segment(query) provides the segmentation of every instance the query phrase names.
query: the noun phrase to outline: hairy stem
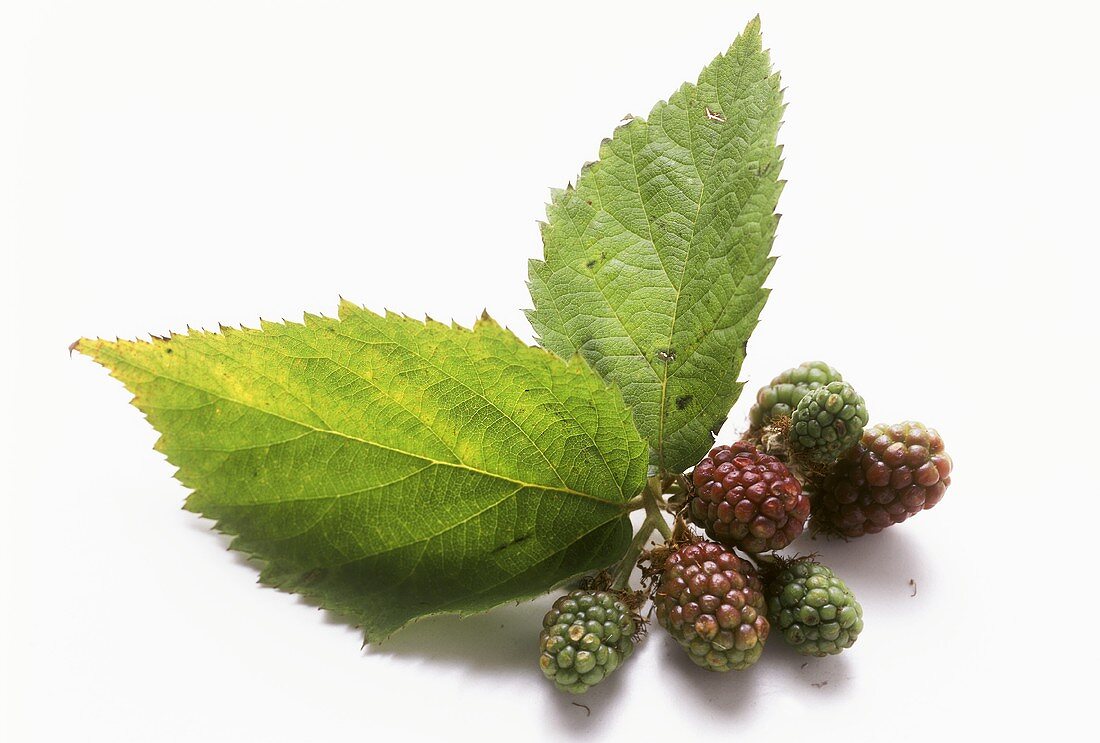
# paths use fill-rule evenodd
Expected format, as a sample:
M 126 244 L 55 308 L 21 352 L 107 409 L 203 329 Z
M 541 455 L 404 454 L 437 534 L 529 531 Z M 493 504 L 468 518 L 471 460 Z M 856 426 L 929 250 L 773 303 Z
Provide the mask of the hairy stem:
M 665 504 L 662 494 L 662 483 L 660 478 L 654 477 L 649 479 L 646 489 L 642 495 L 647 514 L 647 521 L 652 519 L 655 526 L 666 540 L 671 538 L 672 531 L 662 512 Z
M 750 555 L 752 561 L 756 564 L 758 568 L 773 567 L 777 567 L 782 561 L 774 554 L 759 553 Z
M 615 578 L 611 588 L 618 590 L 626 589 L 634 567 L 641 553 L 645 548 L 652 534 L 656 529 L 666 540 L 671 538 L 672 531 L 662 512 L 664 503 L 661 493 L 661 479 L 656 477 L 650 479 L 644 492 L 639 496 L 628 503 L 633 504 L 637 500 L 646 511 L 646 517 L 636 533 L 626 553 L 615 570 Z
M 641 553 L 645 548 L 655 527 L 652 518 L 648 515 L 635 535 L 625 555 L 614 571 L 615 577 L 611 587 L 616 590 L 625 590 L 628 586 L 633 569 Z

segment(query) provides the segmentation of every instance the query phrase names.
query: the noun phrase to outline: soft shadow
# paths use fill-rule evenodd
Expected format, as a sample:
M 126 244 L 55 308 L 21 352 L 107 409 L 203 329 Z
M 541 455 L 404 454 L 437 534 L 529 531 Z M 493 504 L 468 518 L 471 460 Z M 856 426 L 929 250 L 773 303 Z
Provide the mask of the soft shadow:
M 617 718 L 620 706 L 617 701 L 622 692 L 622 685 L 629 671 L 620 668 L 599 684 L 582 695 L 564 694 L 549 684 L 542 684 L 541 692 L 544 714 L 554 721 L 556 734 L 561 738 L 570 739 L 589 738 Z M 649 650 L 650 637 L 635 650 L 634 656 Z M 636 663 L 636 658 L 632 656 L 625 669 Z
M 539 673 L 537 665 L 537 629 L 532 636 L 532 627 L 539 628 L 553 598 L 546 595 L 536 600 L 497 607 L 486 613 L 463 618 L 456 615 L 445 615 L 423 618 L 408 625 L 383 642 L 364 646 L 363 655 L 381 655 L 407 658 L 420 662 L 460 665 L 468 670 L 497 676 L 503 672 Z M 192 527 L 219 541 L 234 562 L 256 574 L 262 567 L 262 561 L 229 548 L 232 538 L 214 529 L 209 521 L 200 518 L 190 522 Z M 342 627 L 362 637 L 357 620 L 352 616 L 326 609 L 322 611 L 325 624 Z M 317 602 L 294 593 L 295 600 L 304 606 L 320 609 Z
M 262 560 L 230 547 L 233 537 L 219 531 L 207 520 L 198 516 L 194 521 L 189 522 L 191 527 L 218 541 L 235 564 L 246 569 L 257 578 L 257 587 L 266 590 L 278 590 L 259 584 L 258 577 L 264 565 Z M 319 603 L 298 594 L 283 594 L 292 596 L 297 603 L 320 611 L 325 624 L 341 627 L 350 633 L 357 634 L 362 641 L 362 631 L 354 617 L 329 609 L 322 609 Z
M 508 682 L 506 675 L 539 676 L 532 627 L 538 627 L 554 596 L 545 596 L 532 601 L 501 606 L 486 613 L 463 618 L 455 615 L 429 617 L 412 623 L 382 643 L 364 646 L 361 653 L 406 659 L 413 664 L 442 665 Z M 653 622 L 649 634 L 635 653 L 657 653 L 660 668 L 694 691 L 682 700 L 710 713 L 744 720 L 765 707 L 773 679 L 806 696 L 825 697 L 844 692 L 854 675 L 844 654 L 821 659 L 798 655 L 773 635 L 757 668 L 744 672 L 712 673 L 695 666 L 681 647 Z M 899 530 L 850 541 L 803 538 L 786 551 L 789 555 L 815 553 L 861 597 L 909 595 L 911 577 L 918 581 L 924 556 L 913 540 Z M 550 684 L 542 684 L 544 713 L 557 722 L 561 737 L 571 739 L 590 736 L 615 720 L 626 674 L 620 670 L 583 695 L 562 694 Z M 228 548 L 232 538 L 215 530 L 205 519 L 195 519 L 191 526 L 218 539 L 237 564 L 257 573 L 263 562 Z M 324 622 L 362 636 L 354 618 L 324 609 Z M 313 601 L 295 594 L 298 603 L 319 609 Z M 770 679 L 764 682 L 761 671 Z
M 849 541 L 821 536 L 801 539 L 787 549 L 787 553 L 817 553 L 819 561 L 831 568 L 849 587 L 859 599 L 895 598 L 909 596 L 913 591 L 911 580 L 916 583 L 918 589 L 925 559 L 924 553 L 916 540 L 903 529 L 895 528 Z
M 367 646 L 364 651 L 366 655 L 380 655 L 415 659 L 424 662 L 452 665 L 460 663 L 469 670 L 498 677 L 503 673 L 540 674 L 537 664 L 537 632 L 531 629 L 541 627 L 543 616 L 548 608 L 548 598 L 497 607 L 486 613 L 463 618 L 455 615 L 443 615 L 421 619 L 407 626 L 383 642 Z
M 760 680 L 759 669 L 755 666 L 744 671 L 733 671 L 722 673 L 708 671 L 696 665 L 681 646 L 662 631 L 654 638 L 661 647 L 655 649 L 662 653 L 659 663 L 664 672 L 675 675 L 679 682 L 694 689 L 694 693 L 681 696 L 683 700 L 692 704 L 711 715 L 718 715 L 743 719 L 752 713 L 753 708 L 758 706 L 760 701 L 759 688 Z M 769 648 L 766 649 L 757 666 L 767 661 Z
M 661 686 L 675 687 L 682 684 L 692 687 L 694 693 L 678 695 L 678 703 L 689 703 L 710 715 L 720 715 L 743 720 L 757 702 L 757 676 L 751 672 L 712 673 L 700 668 L 691 662 L 684 650 L 658 627 L 651 627 L 650 634 L 635 653 L 654 653 L 661 673 L 676 677 L 674 685 L 665 680 L 652 688 L 658 700 Z M 556 728 L 561 737 L 571 739 L 589 738 L 617 718 L 618 700 L 628 673 L 617 672 L 582 696 L 563 695 L 547 685 L 544 696 L 546 714 L 560 724 Z M 630 663 L 640 665 L 635 657 Z
M 849 657 L 843 654 L 822 658 L 800 655 L 783 643 L 782 638 L 774 637 L 769 640 L 769 647 L 762 662 L 766 661 L 784 686 L 802 691 L 802 696 L 810 697 L 804 690 L 825 696 L 841 693 L 850 687 L 854 676 Z

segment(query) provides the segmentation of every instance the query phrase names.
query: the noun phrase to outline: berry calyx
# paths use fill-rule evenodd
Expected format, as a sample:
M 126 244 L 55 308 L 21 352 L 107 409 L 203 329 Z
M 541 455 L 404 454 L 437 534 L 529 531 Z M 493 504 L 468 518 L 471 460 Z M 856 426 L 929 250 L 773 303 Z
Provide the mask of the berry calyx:
M 761 388 L 757 393 L 756 402 L 749 411 L 750 428 L 754 431 L 760 431 L 777 419 L 791 417 L 796 406 L 808 393 L 834 381 L 842 381 L 842 376 L 836 369 L 821 361 L 807 361 L 798 366 L 784 371 L 771 380 L 770 384 Z
M 704 668 L 714 671 L 742 670 L 759 660 L 769 631 L 762 582 L 753 565 L 721 545 L 707 540 L 679 545 L 654 568 L 659 576 L 654 599 L 658 621 L 687 652 L 692 661 Z
M 829 464 L 855 445 L 869 419 L 865 402 L 852 386 L 843 381 L 834 381 L 809 393 L 800 401 L 791 417 L 790 446 L 793 451 L 816 463 Z
M 559 690 L 579 694 L 599 683 L 617 668 L 633 651 L 641 621 L 625 603 L 613 593 L 606 591 L 575 590 L 558 598 L 544 618 L 540 639 L 540 667 L 543 673 Z
M 863 627 L 863 610 L 854 595 L 832 570 L 810 558 L 796 558 L 788 561 L 781 561 L 773 568 L 768 570 L 765 590 L 769 623 L 783 638 L 785 642 L 801 654 L 821 657 L 839 653 L 853 645 Z
M 826 478 L 812 508 L 814 529 L 850 538 L 881 531 L 939 503 L 951 481 L 952 461 L 938 432 L 919 423 L 910 421 L 890 426 L 877 425 L 867 429 L 856 446 L 837 464 L 832 474 Z
M 742 441 L 729 446 L 716 446 L 694 469 L 692 474 L 693 494 L 688 503 L 688 514 L 694 523 L 704 529 L 711 538 L 729 547 L 737 547 L 752 553 L 783 549 L 802 533 L 810 512 L 810 501 L 804 493 L 801 484 L 780 460 L 762 452 L 749 442 Z

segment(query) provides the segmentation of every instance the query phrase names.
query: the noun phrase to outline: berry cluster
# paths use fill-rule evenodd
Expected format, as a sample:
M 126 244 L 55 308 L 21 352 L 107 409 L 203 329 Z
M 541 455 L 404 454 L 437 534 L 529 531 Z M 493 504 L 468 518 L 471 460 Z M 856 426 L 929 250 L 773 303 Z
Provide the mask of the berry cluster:
M 868 418 L 865 400 L 832 368 L 820 361 L 804 363 L 777 376 L 772 384 L 761 389 L 750 417 L 751 425 L 745 441 L 760 442 L 767 450 L 784 459 L 810 492 L 812 525 L 815 532 L 851 538 L 879 532 L 937 504 L 944 497 L 953 465 L 938 432 L 912 420 L 894 425 L 877 425 L 865 428 Z M 790 413 L 792 396 L 803 389 L 807 390 Z M 800 388 L 785 380 L 799 380 Z M 698 488 L 694 498 L 705 498 Z
M 792 558 L 769 554 L 790 546 L 810 525 L 814 532 L 849 539 L 881 531 L 939 503 L 950 484 L 952 462 L 937 431 L 915 422 L 868 427 L 867 405 L 857 391 L 831 366 L 816 360 L 785 371 L 760 390 L 749 415 L 750 427 L 742 441 L 714 447 L 687 475 L 651 478 L 649 497 L 658 483 L 672 492 L 664 507 L 677 512 L 676 525 L 663 544 L 643 554 L 639 561 L 658 622 L 698 666 L 714 671 L 744 670 L 758 661 L 771 631 L 800 654 L 822 657 L 837 654 L 854 645 L 863 628 L 863 609 L 845 583 L 814 556 Z M 639 619 L 612 593 L 575 591 L 559 599 L 545 619 L 541 642 L 543 672 L 562 690 L 581 693 L 600 681 L 630 655 Z M 624 586 L 637 551 L 618 567 Z

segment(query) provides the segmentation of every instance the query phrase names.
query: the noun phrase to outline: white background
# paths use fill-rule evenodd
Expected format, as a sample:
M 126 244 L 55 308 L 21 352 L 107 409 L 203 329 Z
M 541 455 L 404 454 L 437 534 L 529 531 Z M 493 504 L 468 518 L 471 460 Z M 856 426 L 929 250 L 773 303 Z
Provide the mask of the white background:
M 400 739 L 624 739 L 656 735 L 693 740 L 906 740 L 953 734 L 1053 737 L 1082 722 L 1096 664 L 1096 504 L 1098 123 L 1096 13 L 1085 4 L 666 2 L 439 3 L 231 2 L 0 2 L 0 558 L 0 739 L 16 741 L 300 741 Z M 548 601 L 505 607 L 474 619 L 432 618 L 362 651 L 357 631 L 255 581 L 255 572 L 181 505 L 186 493 L 152 445 L 156 436 L 105 370 L 65 350 L 78 336 L 133 336 L 334 311 L 339 294 L 375 308 L 470 322 L 485 308 L 528 340 L 526 262 L 541 251 L 536 225 L 551 187 L 565 185 L 625 113 L 643 114 L 722 51 L 757 11 L 787 89 L 785 189 L 771 296 L 741 375 L 750 382 L 722 439 L 733 439 L 757 387 L 781 369 L 818 356 L 838 366 L 866 397 L 876 422 L 918 418 L 940 429 L 958 467 L 944 503 L 901 527 L 850 544 L 805 542 L 846 578 L 866 608 L 866 631 L 844 656 L 807 662 L 774 639 L 756 669 L 722 676 L 697 671 L 658 628 L 624 669 L 580 701 L 555 692 L 535 668 L 537 623 Z

